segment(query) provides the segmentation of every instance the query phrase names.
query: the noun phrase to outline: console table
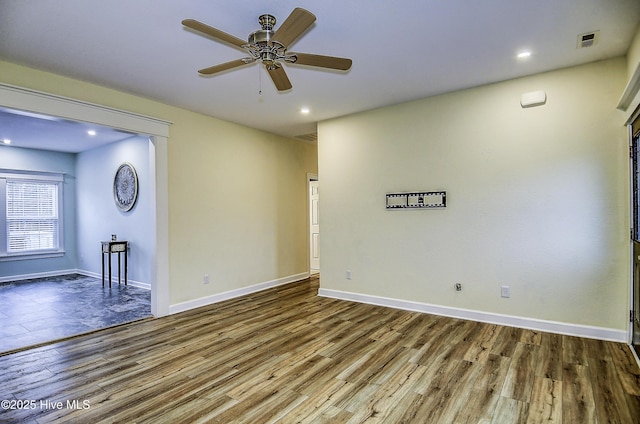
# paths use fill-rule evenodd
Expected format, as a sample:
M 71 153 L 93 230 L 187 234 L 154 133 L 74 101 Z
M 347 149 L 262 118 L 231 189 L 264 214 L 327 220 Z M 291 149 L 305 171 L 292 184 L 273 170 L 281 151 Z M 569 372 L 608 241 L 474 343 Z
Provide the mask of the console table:
M 105 278 L 105 267 L 104 256 L 107 255 L 108 259 L 108 275 L 109 287 L 111 287 L 112 273 L 111 256 L 115 253 L 118 257 L 118 282 L 120 285 L 121 277 L 121 255 L 124 254 L 124 284 L 127 285 L 127 263 L 128 241 L 102 241 L 102 281 L 102 285 L 104 288 Z

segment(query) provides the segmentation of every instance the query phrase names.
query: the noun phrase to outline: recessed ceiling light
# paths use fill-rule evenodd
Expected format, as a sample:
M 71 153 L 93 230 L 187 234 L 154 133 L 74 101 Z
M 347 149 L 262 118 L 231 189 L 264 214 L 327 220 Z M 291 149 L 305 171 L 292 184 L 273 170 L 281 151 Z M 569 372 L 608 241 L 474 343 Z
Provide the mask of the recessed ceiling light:
M 523 59 L 527 58 L 531 56 L 531 52 L 529 51 L 522 51 L 518 53 L 517 56 L 519 59 Z
M 87 134 L 91 136 L 95 136 L 96 135 L 96 131 L 94 130 L 89 130 L 88 129 Z
M 11 144 L 11 140 L 9 139 L 3 139 L 1 140 L 3 144 L 7 145 Z
M 300 113 L 304 114 L 308 114 L 310 113 L 310 109 L 307 107 L 303 107 L 300 109 Z

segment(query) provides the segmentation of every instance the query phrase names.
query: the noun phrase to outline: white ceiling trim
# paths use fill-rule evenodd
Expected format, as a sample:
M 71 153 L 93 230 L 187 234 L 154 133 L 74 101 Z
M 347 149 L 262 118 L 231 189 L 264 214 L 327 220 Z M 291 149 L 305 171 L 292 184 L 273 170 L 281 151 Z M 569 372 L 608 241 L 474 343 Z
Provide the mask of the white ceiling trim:
M 52 116 L 97 124 L 148 135 L 169 137 L 169 127 L 173 122 L 91 103 L 17 86 L 0 83 L 0 106 L 48 115 Z
M 634 99 L 640 92 L 640 62 L 638 62 L 635 67 L 635 70 L 631 76 L 625 88 L 617 106 L 617 108 L 623 111 L 627 111 L 628 108 L 632 103 Z

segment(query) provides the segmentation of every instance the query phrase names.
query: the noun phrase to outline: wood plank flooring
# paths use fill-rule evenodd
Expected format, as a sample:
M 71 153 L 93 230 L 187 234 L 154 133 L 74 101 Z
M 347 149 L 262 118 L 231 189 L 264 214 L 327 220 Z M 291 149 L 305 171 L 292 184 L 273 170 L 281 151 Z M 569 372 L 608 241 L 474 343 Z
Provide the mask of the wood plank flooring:
M 163 318 L 131 324 L 52 345 L 0 357 L 0 399 L 7 399 L 0 411 L 0 422 L 33 423 L 57 422 L 220 423 L 640 423 L 640 371 L 627 345 L 499 326 L 317 297 L 318 279 L 311 279 Z

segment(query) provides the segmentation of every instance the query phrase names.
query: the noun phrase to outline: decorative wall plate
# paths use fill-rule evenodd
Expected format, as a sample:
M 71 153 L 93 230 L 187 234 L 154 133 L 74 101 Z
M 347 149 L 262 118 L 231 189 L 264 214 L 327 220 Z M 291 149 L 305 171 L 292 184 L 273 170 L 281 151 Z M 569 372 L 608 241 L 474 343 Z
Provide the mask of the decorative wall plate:
M 446 207 L 446 191 L 424 191 L 422 192 L 414 192 L 392 193 L 386 194 L 386 210 L 405 209 L 421 209 L 442 208 Z
M 115 203 L 119 209 L 126 212 L 132 209 L 137 199 L 138 191 L 138 178 L 134 167 L 128 163 L 123 163 L 117 170 L 114 178 L 113 189 Z

